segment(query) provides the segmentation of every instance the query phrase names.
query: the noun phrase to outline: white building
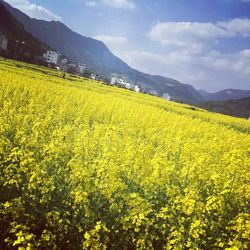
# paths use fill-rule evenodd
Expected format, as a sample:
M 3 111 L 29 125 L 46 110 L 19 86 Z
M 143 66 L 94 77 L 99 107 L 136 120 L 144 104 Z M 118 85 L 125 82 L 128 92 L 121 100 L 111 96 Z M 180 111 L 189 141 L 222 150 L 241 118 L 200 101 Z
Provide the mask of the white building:
M 124 88 L 131 89 L 132 89 L 132 87 L 131 83 L 127 82 L 125 82 L 124 86 L 126 87 Z
M 127 80 L 122 80 L 124 79 L 116 77 L 112 77 L 111 80 L 111 84 L 114 85 L 114 84 L 123 85 L 124 87 L 128 89 L 132 89 L 132 85 L 131 83 L 126 81 Z
M 70 67 L 67 59 L 65 57 L 63 60 L 62 58 L 59 69 L 61 71 L 67 72 L 68 71 Z
M 157 96 L 158 95 L 157 91 L 153 90 L 149 90 L 149 93 L 152 95 Z
M 56 65 L 59 65 L 60 64 L 62 55 L 60 53 L 53 51 L 47 51 L 47 53 L 44 53 L 43 56 L 46 60 L 48 63 L 52 63 Z
M 119 78 L 113 77 L 111 79 L 111 84 L 113 85 L 117 83 L 117 79 Z
M 67 64 L 68 63 L 68 59 L 67 58 L 63 58 L 61 61 L 61 64 Z
M 7 50 L 8 43 L 8 39 L 1 33 L 0 34 L 0 49 L 5 50 Z
M 169 100 L 171 99 L 171 97 L 168 93 L 164 93 L 163 96 L 164 99 Z
M 80 63 L 77 65 L 77 73 L 80 74 L 84 74 L 86 70 L 86 64 Z
M 95 73 L 91 73 L 91 74 L 90 78 L 94 80 L 96 80 L 97 76 Z
M 134 91 L 136 92 L 140 92 L 140 90 L 139 86 L 135 85 L 134 86 Z

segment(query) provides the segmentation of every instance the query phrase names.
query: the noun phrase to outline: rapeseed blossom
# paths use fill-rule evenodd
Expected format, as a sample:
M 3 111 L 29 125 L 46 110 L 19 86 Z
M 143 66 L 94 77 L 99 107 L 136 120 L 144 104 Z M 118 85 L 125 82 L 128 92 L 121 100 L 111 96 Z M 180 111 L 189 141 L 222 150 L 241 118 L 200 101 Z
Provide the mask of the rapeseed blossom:
M 250 217 L 249 213 L 250 175 L 250 123 L 246 120 L 210 113 L 201 109 L 191 110 L 187 105 L 175 103 L 151 96 L 144 95 L 68 75 L 63 80 L 58 72 L 46 68 L 4 60 L 0 62 L 0 234 L 0 248 L 25 250 L 40 249 L 229 249 L 250 249 Z

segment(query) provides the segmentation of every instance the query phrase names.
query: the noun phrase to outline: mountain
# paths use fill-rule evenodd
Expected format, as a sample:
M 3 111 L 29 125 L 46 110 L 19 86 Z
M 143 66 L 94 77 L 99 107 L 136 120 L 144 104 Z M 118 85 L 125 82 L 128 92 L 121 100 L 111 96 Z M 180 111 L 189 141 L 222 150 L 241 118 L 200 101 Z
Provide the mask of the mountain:
M 27 16 L 19 10 L 12 7 L 2 0 L 0 0 L 18 20 L 22 22 L 25 29 L 41 41 L 47 44 L 52 48 L 59 51 L 64 54 L 67 58 L 73 62 L 85 62 L 89 68 L 101 74 L 111 77 L 112 74 L 116 74 L 122 76 L 122 77 L 147 89 L 156 91 L 161 97 L 165 92 L 170 95 L 172 100 L 188 102 L 196 102 L 204 100 L 202 97 L 191 85 L 183 84 L 173 79 L 160 76 L 151 75 L 143 73 L 132 68 L 120 59 L 111 53 L 110 51 L 103 42 L 87 37 L 81 35 L 73 31 L 62 23 L 62 22 L 38 20 Z
M 29 33 L 25 30 L 23 24 L 15 18 L 5 6 L 0 2 L 0 32 L 7 37 L 8 40 L 7 57 L 24 60 L 24 61 L 31 62 L 39 63 L 39 57 L 49 48 L 43 44 L 36 38 L 35 38 Z
M 206 109 L 210 111 L 219 113 L 233 116 L 238 117 L 247 118 L 247 120 L 250 116 L 250 97 L 246 97 L 248 98 L 237 99 L 237 100 L 217 101 L 210 101 L 198 104 L 199 107 L 202 108 Z
M 207 95 L 203 96 L 206 100 L 211 101 L 219 101 L 232 100 L 239 99 L 247 97 L 250 97 L 250 90 L 246 90 L 232 89 L 227 89 L 214 93 L 210 93 Z
M 211 94 L 211 93 L 206 91 L 202 89 L 198 89 L 199 94 L 204 97 L 205 97 Z

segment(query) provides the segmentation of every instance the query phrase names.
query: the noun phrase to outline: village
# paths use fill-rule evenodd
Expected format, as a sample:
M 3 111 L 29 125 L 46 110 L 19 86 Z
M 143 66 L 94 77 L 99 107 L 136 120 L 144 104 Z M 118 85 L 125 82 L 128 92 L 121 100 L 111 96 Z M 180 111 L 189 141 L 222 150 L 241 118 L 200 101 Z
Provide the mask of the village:
M 135 82 L 133 83 L 127 79 L 117 74 L 113 74 L 109 77 L 99 74 L 90 69 L 84 62 L 80 63 L 70 62 L 63 54 L 58 51 L 49 50 L 42 55 L 39 59 L 43 61 L 45 65 L 51 68 L 57 69 L 59 71 L 89 78 L 93 80 L 99 81 L 110 85 L 115 86 L 133 91 L 160 97 L 168 100 L 172 99 L 168 93 L 165 93 L 161 96 L 157 91 L 147 88 L 141 86 Z M 8 38 L 0 32 L 0 52 L 6 52 L 7 55 L 8 47 Z M 19 54 L 24 52 L 18 48 L 26 43 L 23 41 L 16 41 L 16 45 L 14 57 L 13 59 L 23 59 L 23 56 Z M 0 53 L 3 54 L 5 53 Z
M 146 89 L 136 84 L 134 84 L 127 80 L 116 74 L 111 75 L 111 77 L 107 77 L 103 75 L 98 74 L 95 72 L 89 69 L 87 65 L 84 63 L 72 63 L 59 52 L 53 51 L 46 51 L 48 52 L 43 54 L 43 57 L 48 64 L 48 65 L 53 66 L 58 70 L 67 73 L 69 73 L 89 78 L 93 80 L 104 82 L 104 83 L 119 87 L 124 88 L 138 92 L 145 93 L 153 95 L 158 96 L 158 93 L 155 91 Z

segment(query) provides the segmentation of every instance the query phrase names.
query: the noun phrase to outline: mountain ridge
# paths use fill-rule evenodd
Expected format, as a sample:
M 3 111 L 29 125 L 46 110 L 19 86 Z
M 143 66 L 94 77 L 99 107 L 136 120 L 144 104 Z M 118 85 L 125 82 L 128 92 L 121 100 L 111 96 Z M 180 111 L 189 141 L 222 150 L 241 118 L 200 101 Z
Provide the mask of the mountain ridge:
M 219 101 L 208 101 L 197 104 L 198 107 L 214 112 L 232 116 L 249 119 L 250 117 L 250 97 L 246 97 L 246 98 L 237 99 L 233 100 Z
M 57 21 L 50 21 L 38 20 L 34 18 L 31 18 L 19 10 L 11 6 L 2 0 L 0 0 L 15 17 L 23 24 L 25 29 L 42 42 L 45 43 L 53 49 L 61 52 L 70 60 L 78 63 L 83 62 L 87 64 L 90 69 L 110 77 L 114 74 L 118 74 L 124 78 L 145 88 L 156 91 L 161 97 L 165 92 L 170 95 L 172 100 L 187 102 L 198 102 L 203 101 L 203 98 L 193 86 L 181 83 L 177 80 L 161 76 L 144 73 L 132 68 L 126 63 L 110 52 L 110 51 L 104 43 L 95 39 L 78 34 L 61 22 Z
M 7 51 L 1 51 L 1 55 L 2 54 L 10 58 L 18 59 L 22 59 L 23 61 L 43 64 L 43 62 L 40 55 L 48 49 L 46 45 L 41 43 L 38 39 L 34 37 L 28 32 L 24 29 L 23 24 L 16 19 L 4 5 L 0 3 L 0 31 L 3 35 L 7 37 L 8 41 Z
M 204 91 L 205 92 L 200 92 L 204 90 L 199 90 L 200 94 L 202 94 L 205 100 L 208 101 L 220 101 L 235 100 L 250 97 L 250 90 L 246 90 L 236 89 L 228 88 L 230 89 L 225 89 L 217 92 L 211 93 Z M 206 93 L 208 94 L 205 94 Z

